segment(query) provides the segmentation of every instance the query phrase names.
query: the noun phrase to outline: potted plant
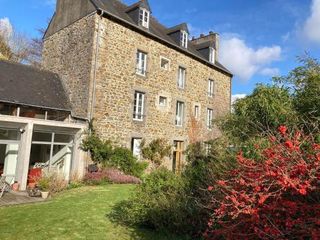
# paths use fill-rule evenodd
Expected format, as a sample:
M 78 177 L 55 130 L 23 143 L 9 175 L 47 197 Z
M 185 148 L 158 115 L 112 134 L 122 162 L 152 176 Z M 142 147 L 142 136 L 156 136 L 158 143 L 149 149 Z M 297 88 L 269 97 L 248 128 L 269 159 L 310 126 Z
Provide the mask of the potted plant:
M 19 191 L 19 184 L 16 180 L 12 185 L 12 190 L 16 192 Z
M 43 199 L 47 199 L 49 195 L 50 191 L 49 192 L 50 188 L 50 178 L 45 176 L 43 176 L 39 178 L 38 183 L 39 184 L 37 184 L 41 191 L 41 196 Z

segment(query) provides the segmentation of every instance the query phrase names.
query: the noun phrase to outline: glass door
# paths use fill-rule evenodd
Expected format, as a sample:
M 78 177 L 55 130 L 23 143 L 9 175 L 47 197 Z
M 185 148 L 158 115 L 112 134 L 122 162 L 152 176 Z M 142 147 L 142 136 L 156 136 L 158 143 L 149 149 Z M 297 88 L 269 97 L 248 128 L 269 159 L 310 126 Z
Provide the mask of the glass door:
M 19 130 L 4 129 L 0 129 L 0 175 L 4 175 L 8 178 L 6 178 L 7 182 L 11 184 L 14 182 L 16 175 L 17 164 L 18 160 L 19 142 L 20 135 L 18 131 Z

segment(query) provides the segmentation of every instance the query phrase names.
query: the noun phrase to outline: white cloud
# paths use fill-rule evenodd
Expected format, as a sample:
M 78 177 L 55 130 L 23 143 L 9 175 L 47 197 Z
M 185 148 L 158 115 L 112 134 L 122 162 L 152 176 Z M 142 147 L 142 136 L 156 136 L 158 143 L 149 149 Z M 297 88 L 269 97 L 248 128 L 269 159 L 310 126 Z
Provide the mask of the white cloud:
M 320 45 L 320 0 L 313 0 L 312 3 L 311 10 L 311 14 L 304 24 L 303 31 L 304 37 L 308 40 L 315 43 L 319 43 Z
M 245 41 L 240 38 L 235 36 L 231 37 L 222 35 L 220 47 L 220 59 L 223 64 L 228 68 L 238 77 L 243 81 L 247 81 L 254 75 L 258 73 L 263 69 L 269 64 L 280 59 L 282 50 L 280 46 L 263 47 L 256 49 L 254 49 L 246 45 Z
M 8 42 L 11 37 L 13 33 L 13 27 L 9 19 L 5 17 L 6 18 L 1 18 L 0 21 L 0 35 L 4 38 L 5 38 L 6 42 L 7 40 Z
M 277 76 L 280 74 L 280 70 L 277 68 L 267 68 L 269 67 L 262 69 L 260 72 L 260 74 L 267 76 L 272 76 L 270 77 Z
M 232 99 L 231 100 L 233 105 L 237 100 L 247 97 L 246 96 L 248 95 L 246 94 L 236 94 L 232 95 Z

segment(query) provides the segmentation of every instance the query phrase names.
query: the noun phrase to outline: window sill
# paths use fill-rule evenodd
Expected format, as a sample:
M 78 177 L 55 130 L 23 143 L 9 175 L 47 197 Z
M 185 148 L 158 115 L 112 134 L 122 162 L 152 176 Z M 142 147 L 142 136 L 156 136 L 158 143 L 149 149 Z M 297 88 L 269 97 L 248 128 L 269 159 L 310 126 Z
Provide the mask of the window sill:
M 146 78 L 147 76 L 147 74 L 144 74 L 144 75 L 136 72 L 135 75 L 142 78 Z
M 132 120 L 134 124 L 140 125 L 144 125 L 145 123 L 145 119 L 142 120 L 134 119 Z

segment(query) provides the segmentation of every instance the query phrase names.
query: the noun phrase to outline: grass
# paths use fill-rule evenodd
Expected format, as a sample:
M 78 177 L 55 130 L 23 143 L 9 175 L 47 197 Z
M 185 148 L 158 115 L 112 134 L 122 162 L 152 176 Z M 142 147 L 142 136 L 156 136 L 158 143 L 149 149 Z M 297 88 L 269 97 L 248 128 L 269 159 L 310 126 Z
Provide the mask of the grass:
M 182 240 L 178 237 L 170 236 L 144 229 L 134 228 L 130 228 L 113 223 L 108 219 L 107 214 L 111 211 L 114 204 L 129 197 L 131 191 L 134 191 L 134 186 L 128 185 L 106 185 L 108 186 L 84 187 L 67 191 L 60 194 L 51 200 L 41 203 L 0 208 L 0 239 L 16 239 L 33 240 L 48 239 L 52 240 L 57 239 L 86 239 L 127 240 L 131 239 L 136 240 Z

